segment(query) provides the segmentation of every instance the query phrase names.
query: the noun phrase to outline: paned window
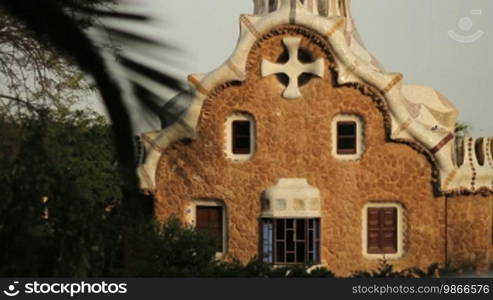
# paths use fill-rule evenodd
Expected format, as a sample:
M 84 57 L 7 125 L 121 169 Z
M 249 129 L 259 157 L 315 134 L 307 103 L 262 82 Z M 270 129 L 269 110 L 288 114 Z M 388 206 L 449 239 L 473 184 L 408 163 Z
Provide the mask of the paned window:
M 320 219 L 262 219 L 262 230 L 263 258 L 264 262 L 276 264 L 304 264 L 319 263 L 320 259 Z

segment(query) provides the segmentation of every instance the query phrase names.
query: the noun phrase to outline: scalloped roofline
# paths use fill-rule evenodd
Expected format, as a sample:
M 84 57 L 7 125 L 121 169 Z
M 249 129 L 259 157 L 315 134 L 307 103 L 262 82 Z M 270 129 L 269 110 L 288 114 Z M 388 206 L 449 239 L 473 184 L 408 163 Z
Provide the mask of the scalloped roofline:
M 391 141 L 406 141 L 417 144 L 431 155 L 439 178 L 434 178 L 439 184 L 439 194 L 460 194 L 493 192 L 493 157 L 491 147 L 493 141 L 487 138 L 483 144 L 483 150 L 487 157 L 487 163 L 480 165 L 474 151 L 469 147 L 465 147 L 464 156 L 470 160 L 458 168 L 456 161 L 456 156 L 454 128 L 447 126 L 432 128 L 411 114 L 404 103 L 409 102 L 403 94 L 402 87 L 403 74 L 397 73 L 387 73 L 374 62 L 361 59 L 361 55 L 356 55 L 347 41 L 348 29 L 353 25 L 352 20 L 344 17 L 322 17 L 311 12 L 298 0 L 282 0 L 279 9 L 269 14 L 259 15 L 240 15 L 240 37 L 236 48 L 226 62 L 210 73 L 189 75 L 188 80 L 192 95 L 191 105 L 181 119 L 162 130 L 143 134 L 142 139 L 146 154 L 145 162 L 137 170 L 142 190 L 153 193 L 155 189 L 157 167 L 163 151 L 171 144 L 181 139 L 194 138 L 202 106 L 209 94 L 215 87 L 228 82 L 245 80 L 247 60 L 251 49 L 260 37 L 277 27 L 290 24 L 303 26 L 322 35 L 332 47 L 338 71 L 337 78 L 338 84 L 363 83 L 376 88 L 383 96 L 387 104 L 391 121 Z M 468 145 L 475 142 L 470 137 L 467 141 Z M 360 47 L 358 51 L 366 51 L 366 49 Z

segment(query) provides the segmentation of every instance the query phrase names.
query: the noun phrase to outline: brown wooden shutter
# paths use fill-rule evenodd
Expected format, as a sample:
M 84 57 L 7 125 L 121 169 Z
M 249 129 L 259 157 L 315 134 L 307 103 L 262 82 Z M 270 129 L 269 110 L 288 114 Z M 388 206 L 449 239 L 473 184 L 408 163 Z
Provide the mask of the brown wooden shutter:
M 381 248 L 383 253 L 393 253 L 397 252 L 397 208 L 383 208 L 380 212 L 382 222 L 381 227 Z
M 367 252 L 371 254 L 389 254 L 397 252 L 397 208 L 368 208 L 367 215 L 368 222 L 367 227 L 368 231 L 367 240 L 368 247 Z
M 368 232 L 367 242 L 368 246 L 367 252 L 371 254 L 378 253 L 380 252 L 380 210 L 377 208 L 368 208 L 368 222 L 367 226 Z
M 196 228 L 199 230 L 203 230 L 208 232 L 217 238 L 217 252 L 223 252 L 223 217 L 222 213 L 223 213 L 222 207 L 197 206 L 196 211 Z

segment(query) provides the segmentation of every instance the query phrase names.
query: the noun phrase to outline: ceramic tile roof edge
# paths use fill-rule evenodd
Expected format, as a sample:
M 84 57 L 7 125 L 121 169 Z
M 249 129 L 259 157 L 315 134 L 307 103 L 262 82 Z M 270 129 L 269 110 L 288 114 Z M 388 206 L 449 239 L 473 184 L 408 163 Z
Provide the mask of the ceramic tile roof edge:
M 142 190 L 154 192 L 157 166 L 163 149 L 175 141 L 185 138 L 193 138 L 200 114 L 201 107 L 211 90 L 223 83 L 234 81 L 241 81 L 245 79 L 247 59 L 251 48 L 262 35 L 277 27 L 290 24 L 300 25 L 315 31 L 324 36 L 333 48 L 337 66 L 340 72 L 338 79 L 339 83 L 363 82 L 376 88 L 384 95 L 393 120 L 392 133 L 399 131 L 396 136 L 392 135 L 395 140 L 404 135 L 423 146 L 433 154 L 439 169 L 441 192 L 448 195 L 475 193 L 493 192 L 493 164 L 479 165 L 475 152 L 466 147 L 464 157 L 470 160 L 458 167 L 455 161 L 455 135 L 451 130 L 433 130 L 411 116 L 403 104 L 405 100 L 401 90 L 403 75 L 398 73 L 387 73 L 375 65 L 359 59 L 351 50 L 345 39 L 345 29 L 349 19 L 342 17 L 322 17 L 308 12 L 298 0 L 295 15 L 289 5 L 281 6 L 278 10 L 266 15 L 240 15 L 241 30 L 238 44 L 232 55 L 220 67 L 209 73 L 202 76 L 189 75 L 189 84 L 194 94 L 192 105 L 185 115 L 184 120 L 153 135 L 158 148 L 144 142 L 147 153 L 145 161 L 138 169 Z M 492 157 L 491 149 L 484 142 L 483 146 L 485 155 Z M 344 75 L 348 69 L 350 74 Z M 405 129 L 400 125 L 406 124 Z

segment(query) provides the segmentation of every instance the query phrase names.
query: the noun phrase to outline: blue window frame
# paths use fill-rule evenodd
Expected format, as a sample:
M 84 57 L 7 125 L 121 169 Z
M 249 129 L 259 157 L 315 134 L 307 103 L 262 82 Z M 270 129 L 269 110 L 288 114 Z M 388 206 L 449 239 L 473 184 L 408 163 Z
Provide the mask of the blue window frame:
M 320 262 L 320 219 L 262 219 L 262 249 L 263 261 L 267 263 L 280 264 L 315 264 Z

